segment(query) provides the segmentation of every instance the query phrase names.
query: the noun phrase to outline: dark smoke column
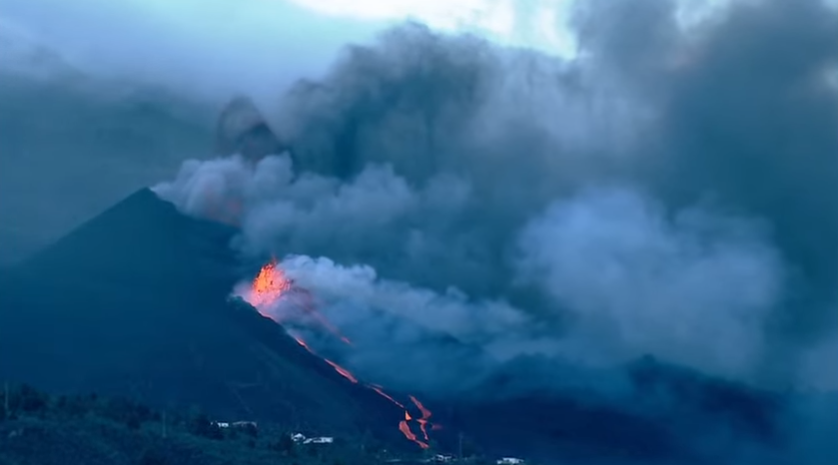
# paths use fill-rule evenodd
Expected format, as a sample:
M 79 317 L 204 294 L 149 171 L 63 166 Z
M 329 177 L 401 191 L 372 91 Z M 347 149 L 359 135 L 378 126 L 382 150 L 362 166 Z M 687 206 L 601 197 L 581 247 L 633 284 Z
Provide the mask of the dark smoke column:
M 225 156 L 238 153 L 248 160 L 254 163 L 268 155 L 281 153 L 289 149 L 288 145 L 272 130 L 251 99 L 244 97 L 236 97 L 228 104 L 221 113 L 216 130 L 216 151 L 218 155 Z

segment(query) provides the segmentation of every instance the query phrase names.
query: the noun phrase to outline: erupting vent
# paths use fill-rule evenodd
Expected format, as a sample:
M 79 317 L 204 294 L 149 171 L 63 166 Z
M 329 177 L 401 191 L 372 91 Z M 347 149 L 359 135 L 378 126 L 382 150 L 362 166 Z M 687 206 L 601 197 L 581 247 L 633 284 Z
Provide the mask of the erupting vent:
M 279 323 L 283 320 L 273 309 L 284 299 L 289 298 L 292 303 L 307 318 L 314 322 L 321 328 L 348 345 L 352 345 L 351 341 L 346 337 L 323 316 L 316 310 L 313 297 L 310 292 L 298 286 L 288 278 L 275 260 L 263 266 L 244 293 L 243 298 L 263 315 Z M 333 361 L 318 355 L 299 334 L 292 334 L 295 340 L 307 351 L 322 360 L 344 378 L 352 383 L 364 386 L 395 405 L 404 410 L 404 418 L 398 422 L 398 429 L 406 438 L 424 449 L 429 447 L 430 436 L 428 430 L 440 429 L 439 425 L 433 425 L 428 421 L 433 414 L 413 395 L 407 396 L 420 414 L 419 418 L 414 418 L 405 405 L 386 392 L 383 387 L 375 384 L 363 383 L 347 369 Z M 414 423 L 418 426 L 419 436 L 410 428 Z

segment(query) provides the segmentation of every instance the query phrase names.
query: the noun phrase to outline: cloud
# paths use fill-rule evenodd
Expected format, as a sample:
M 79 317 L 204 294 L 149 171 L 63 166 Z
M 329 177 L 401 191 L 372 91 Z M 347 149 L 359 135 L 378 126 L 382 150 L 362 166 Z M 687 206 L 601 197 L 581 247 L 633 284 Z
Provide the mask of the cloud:
M 551 342 L 507 347 L 511 354 L 533 351 L 573 357 L 590 362 L 614 362 L 649 352 L 711 373 L 773 385 L 805 383 L 800 359 L 810 346 L 829 337 L 834 316 L 836 269 L 838 206 L 832 202 L 838 171 L 838 95 L 826 78 L 838 63 L 837 14 L 817 1 L 736 3 L 705 21 L 683 26 L 673 2 L 646 0 L 642 2 L 584 2 L 574 18 L 582 54 L 571 61 L 496 47 L 475 37 L 439 35 L 415 24 L 387 31 L 374 46 L 350 46 L 322 79 L 300 81 L 286 95 L 275 120 L 289 140 L 297 162 L 295 178 L 281 159 L 268 158 L 249 175 L 267 181 L 245 188 L 240 251 L 253 258 L 290 254 L 329 258 L 337 275 L 356 266 L 376 271 L 366 294 L 403 289 L 406 309 L 424 302 L 417 311 L 456 327 L 460 314 L 493 313 L 479 305 L 503 305 L 524 319 L 518 339 Z M 452 315 L 450 320 L 428 309 L 437 305 Z M 448 301 L 451 288 L 461 297 Z
M 521 256 L 519 260 L 521 278 L 543 287 L 559 306 L 570 311 L 570 339 L 577 339 L 574 359 L 599 358 L 612 362 L 627 361 L 652 353 L 677 363 L 728 377 L 749 376 L 763 344 L 760 327 L 783 296 L 783 267 L 772 246 L 759 237 L 756 227 L 742 220 L 721 218 L 698 208 L 675 212 L 668 218 L 660 205 L 630 190 L 608 189 L 581 193 L 576 197 L 559 201 L 525 227 L 520 238 Z
M 265 2 L 257 0 L 204 2 L 193 0 L 174 2 L 128 0 L 117 4 L 102 0 L 82 0 L 71 4 L 55 0 L 22 1 L 5 0 L 2 16 L 5 23 L 22 31 L 87 74 L 97 78 L 115 78 L 166 87 L 184 96 L 209 100 L 220 106 L 234 94 L 245 93 L 257 96 L 263 101 L 277 98 L 282 88 L 302 76 L 321 73 L 345 42 L 369 40 L 382 24 L 321 17 L 283 1 Z

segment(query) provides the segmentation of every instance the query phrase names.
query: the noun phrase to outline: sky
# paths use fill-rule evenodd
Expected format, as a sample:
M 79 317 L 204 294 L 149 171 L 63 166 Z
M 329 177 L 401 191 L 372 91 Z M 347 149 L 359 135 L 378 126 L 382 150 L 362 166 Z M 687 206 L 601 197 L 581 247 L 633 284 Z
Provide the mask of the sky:
M 229 91 L 234 84 L 252 93 L 267 95 L 276 90 L 278 83 L 287 83 L 298 77 L 320 73 L 345 43 L 370 42 L 379 31 L 398 22 L 416 20 L 444 32 L 472 32 L 501 43 L 538 49 L 556 55 L 572 55 L 574 48 L 573 38 L 563 26 L 567 19 L 570 2 L 537 0 L 526 2 L 475 0 L 457 2 L 402 0 L 388 2 L 324 0 L 221 0 L 207 1 L 127 0 L 119 2 L 84 0 L 69 2 L 58 0 L 1 0 L 0 26 L 8 34 L 12 31 L 59 50 L 63 57 L 76 65 L 102 75 L 119 74 L 159 81 L 161 76 L 152 74 L 168 68 L 170 75 L 164 77 L 168 83 L 179 83 L 205 95 L 212 95 L 220 90 Z
M 72 99 L 57 80 L 58 74 L 85 75 L 98 81 L 115 80 L 160 87 L 205 108 L 199 109 L 209 120 L 236 93 L 254 96 L 263 111 L 271 111 L 287 87 L 301 78 L 316 78 L 326 73 L 347 43 L 371 43 L 381 31 L 407 19 L 419 20 L 445 32 L 472 31 L 507 44 L 538 46 L 551 52 L 568 47 L 557 28 L 523 26 L 508 2 L 458 2 L 459 8 L 444 7 L 448 2 L 333 2 L 290 0 L 125 0 L 117 2 L 105 0 L 0 0 L 0 72 L 22 73 L 47 87 L 20 91 L 2 74 L 0 105 L 7 110 L 0 134 L 6 141 L 0 167 L 0 264 L 18 260 L 52 241 L 141 186 L 152 184 L 164 173 L 172 172 L 183 157 L 195 156 L 203 141 L 211 139 L 210 127 L 195 131 L 191 139 L 175 143 L 144 128 L 157 123 L 131 123 L 114 113 L 116 106 L 90 108 L 92 120 L 107 121 L 114 133 L 134 132 L 141 143 L 132 152 L 114 142 L 102 143 L 94 123 L 83 118 L 78 108 L 61 107 L 63 100 L 54 98 L 40 106 L 31 104 L 50 91 Z M 55 157 L 54 147 L 75 147 L 74 165 L 46 173 L 40 168 Z M 21 126 L 28 121 L 39 121 L 39 144 L 50 148 L 34 148 L 30 139 L 15 148 L 8 141 L 11 136 L 23 138 L 33 126 Z M 82 191 L 61 187 L 80 180 L 89 187 Z M 134 162 L 115 165 L 115 152 Z M 550 3 L 532 2 L 534 13 Z M 551 22 L 554 18 L 552 10 L 538 21 Z M 42 179 L 39 183 L 23 182 L 34 175 Z M 66 113 L 75 115 L 74 124 L 68 124 Z M 65 156 L 59 156 L 58 165 L 68 163 Z
M 285 87 L 300 77 L 312 77 L 324 73 L 346 43 L 369 43 L 384 29 L 408 20 L 418 21 L 444 33 L 473 33 L 499 44 L 536 50 L 554 56 L 570 58 L 577 54 L 577 43 L 569 27 L 574 11 L 573 0 L 466 0 L 455 2 L 444 0 L 395 0 L 386 2 L 341 0 L 125 0 L 118 2 L 102 0 L 0 0 L 0 33 L 6 42 L 26 42 L 48 47 L 59 53 L 65 61 L 95 75 L 124 77 L 177 87 L 178 91 L 216 100 L 225 99 L 232 93 L 243 92 L 264 99 L 275 99 Z M 731 0 L 680 0 L 679 17 L 683 26 L 721 10 Z

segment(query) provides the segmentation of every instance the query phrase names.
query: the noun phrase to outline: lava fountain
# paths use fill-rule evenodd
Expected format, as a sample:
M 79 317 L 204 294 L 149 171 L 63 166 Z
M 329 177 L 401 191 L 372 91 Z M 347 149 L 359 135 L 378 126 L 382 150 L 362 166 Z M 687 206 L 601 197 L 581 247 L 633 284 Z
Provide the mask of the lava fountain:
M 317 326 L 331 334 L 346 344 L 351 345 L 351 341 L 347 338 L 323 316 L 316 310 L 312 294 L 294 283 L 278 265 L 276 259 L 262 266 L 255 278 L 240 292 L 240 296 L 261 314 L 280 324 L 296 316 L 315 322 Z M 383 387 L 373 384 L 361 383 L 353 373 L 335 362 L 319 355 L 307 344 L 300 335 L 289 333 L 301 347 L 330 366 L 334 371 L 351 383 L 364 386 L 404 411 L 404 418 L 398 422 L 398 428 L 405 438 L 424 449 L 429 448 L 428 425 L 432 430 L 438 429 L 437 425 L 430 425 L 429 420 L 432 414 L 414 395 L 408 397 L 422 415 L 418 418 L 413 418 L 405 405 L 386 392 Z M 282 313 L 277 311 L 277 307 L 287 299 L 298 313 Z M 418 425 L 423 438 L 421 440 L 413 431 L 410 425 L 415 421 Z

